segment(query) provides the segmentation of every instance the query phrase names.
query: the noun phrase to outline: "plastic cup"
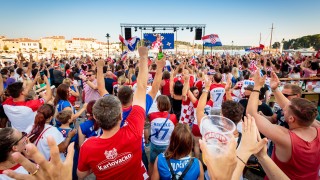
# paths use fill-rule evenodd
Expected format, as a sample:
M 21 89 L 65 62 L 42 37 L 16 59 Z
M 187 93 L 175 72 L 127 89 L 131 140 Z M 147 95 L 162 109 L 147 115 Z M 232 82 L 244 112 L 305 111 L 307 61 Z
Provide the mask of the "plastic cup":
M 212 155 L 217 155 L 225 153 L 227 149 L 229 143 L 231 139 L 236 128 L 236 125 L 229 119 L 221 116 L 213 115 L 209 115 L 202 118 L 202 120 L 200 126 L 200 131 L 202 135 L 202 139 L 206 142 L 209 152 Z
M 75 108 L 77 110 L 81 109 L 80 108 L 81 102 L 79 101 L 75 101 L 74 109 Z

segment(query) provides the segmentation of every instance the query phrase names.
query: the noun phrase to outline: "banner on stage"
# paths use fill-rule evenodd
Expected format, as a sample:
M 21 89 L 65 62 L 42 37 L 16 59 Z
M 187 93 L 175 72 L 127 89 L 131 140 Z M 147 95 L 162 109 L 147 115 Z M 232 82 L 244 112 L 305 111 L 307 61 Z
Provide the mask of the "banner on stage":
M 145 46 L 149 47 L 150 49 L 154 49 L 158 50 L 161 45 L 162 47 L 162 49 L 174 49 L 174 33 L 144 33 L 144 40 Z

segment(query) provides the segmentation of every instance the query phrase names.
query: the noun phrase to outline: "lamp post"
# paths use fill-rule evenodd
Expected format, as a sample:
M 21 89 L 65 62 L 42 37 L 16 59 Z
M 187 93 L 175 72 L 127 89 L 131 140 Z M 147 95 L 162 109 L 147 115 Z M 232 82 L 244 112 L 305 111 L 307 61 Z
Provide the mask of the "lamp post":
M 233 45 L 234 41 L 232 39 L 232 56 L 233 54 Z
M 109 56 L 109 40 L 110 36 L 108 32 L 106 35 L 108 47 L 108 58 Z

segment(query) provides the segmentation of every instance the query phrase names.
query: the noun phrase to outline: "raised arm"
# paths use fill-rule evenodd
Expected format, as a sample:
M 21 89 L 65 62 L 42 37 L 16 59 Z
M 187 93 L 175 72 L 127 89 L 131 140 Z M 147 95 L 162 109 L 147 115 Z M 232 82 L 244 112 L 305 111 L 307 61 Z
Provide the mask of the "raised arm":
M 104 79 L 103 68 L 105 63 L 104 60 L 100 60 L 96 63 L 97 69 L 97 88 L 99 92 L 100 96 L 104 96 L 108 94 L 109 94 L 107 90 L 105 88 L 105 83 Z
M 39 72 L 38 72 L 35 77 L 33 81 L 32 82 L 28 82 L 26 88 L 24 90 L 24 94 L 28 94 L 31 89 L 33 89 L 33 87 L 37 82 L 40 77 L 40 76 Z
M 0 75 L 0 96 L 4 93 L 3 80 L 2 75 Z
M 187 98 L 187 93 L 190 88 L 189 83 L 190 78 L 189 74 L 185 74 L 184 77 L 184 83 L 182 91 L 182 95 L 184 100 L 188 99 Z
M 30 56 L 30 60 L 28 66 L 28 68 L 26 73 L 28 78 L 32 76 L 30 76 L 31 74 L 32 67 L 33 61 L 33 57 L 31 53 Z
M 196 115 L 199 127 L 200 127 L 201 121 L 204 116 L 205 116 L 204 110 L 206 105 L 207 99 L 207 97 L 210 91 L 211 81 L 209 80 L 207 76 L 205 76 L 205 87 L 203 91 L 202 90 L 202 95 L 201 95 L 199 100 L 198 103 L 196 110 Z
M 171 72 L 170 75 L 170 85 L 169 83 L 170 90 L 170 94 L 172 98 L 174 94 L 174 88 L 173 90 L 174 82 L 173 72 Z
M 133 105 L 137 105 L 143 108 L 144 109 L 146 109 L 146 91 L 148 75 L 148 49 L 145 47 L 141 47 L 138 49 L 140 57 L 139 65 L 139 69 L 137 81 L 137 89 L 133 97 Z
M 50 83 L 47 77 L 44 75 L 43 78 L 44 76 L 44 80 L 46 84 L 46 93 L 43 98 L 45 99 L 45 102 L 47 102 L 51 100 L 52 96 L 52 92 L 51 88 Z
M 289 145 L 288 139 L 289 139 L 287 131 L 288 131 L 286 128 L 273 124 L 268 120 L 257 112 L 258 108 L 259 100 L 259 93 L 261 88 L 264 84 L 265 82 L 266 76 L 261 77 L 260 74 L 260 70 L 258 69 L 254 75 L 254 80 L 255 84 L 254 85 L 254 89 L 250 95 L 250 97 L 248 103 L 246 112 L 251 115 L 256 119 L 256 123 L 258 128 L 260 132 L 273 141 L 277 144 L 285 145 Z
M 280 81 L 275 73 L 276 72 L 272 72 L 271 74 L 270 85 L 271 88 L 276 101 L 282 109 L 290 103 L 290 101 L 279 91 L 278 87 L 280 83 Z
M 148 93 L 152 98 L 153 99 L 155 98 L 158 91 L 159 91 L 160 85 L 162 78 L 162 71 L 165 65 L 165 61 L 166 57 L 165 56 L 160 60 L 156 60 L 157 67 L 155 76 L 154 80 L 152 84 L 152 88 L 150 92 Z

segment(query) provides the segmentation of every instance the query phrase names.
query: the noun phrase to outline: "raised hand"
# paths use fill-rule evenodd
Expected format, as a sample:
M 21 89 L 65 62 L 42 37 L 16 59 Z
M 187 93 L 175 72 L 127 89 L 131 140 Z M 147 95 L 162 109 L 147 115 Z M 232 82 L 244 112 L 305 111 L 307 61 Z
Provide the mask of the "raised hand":
M 14 179 L 22 180 L 26 179 L 31 180 L 53 180 L 68 179 L 72 179 L 72 171 L 74 151 L 74 143 L 71 143 L 68 148 L 68 153 L 65 161 L 61 163 L 59 149 L 53 137 L 49 136 L 47 139 L 50 150 L 51 160 L 48 162 L 35 145 L 30 143 L 26 145 L 26 152 L 27 156 L 31 158 L 31 159 L 38 164 L 33 163 L 19 152 L 16 152 L 12 154 L 14 161 L 22 165 L 30 174 L 22 174 L 15 172 L 11 170 L 5 170 L 3 173 Z
M 255 83 L 254 85 L 255 87 L 260 89 L 260 88 L 264 86 L 266 78 L 266 75 L 265 75 L 261 77 L 260 73 L 260 69 L 258 68 L 255 73 L 254 76 L 254 83 Z
M 275 73 L 276 72 L 271 72 L 270 86 L 272 90 L 273 90 L 277 89 L 280 83 L 280 81 L 278 77 Z
M 141 46 L 143 47 L 139 47 L 138 51 L 140 56 L 141 59 L 142 57 L 147 59 L 148 55 L 148 49 L 149 48 L 145 47 Z
M 105 65 L 105 61 L 104 60 L 100 60 L 96 62 L 96 64 L 97 68 L 101 67 L 100 68 L 104 66 Z

